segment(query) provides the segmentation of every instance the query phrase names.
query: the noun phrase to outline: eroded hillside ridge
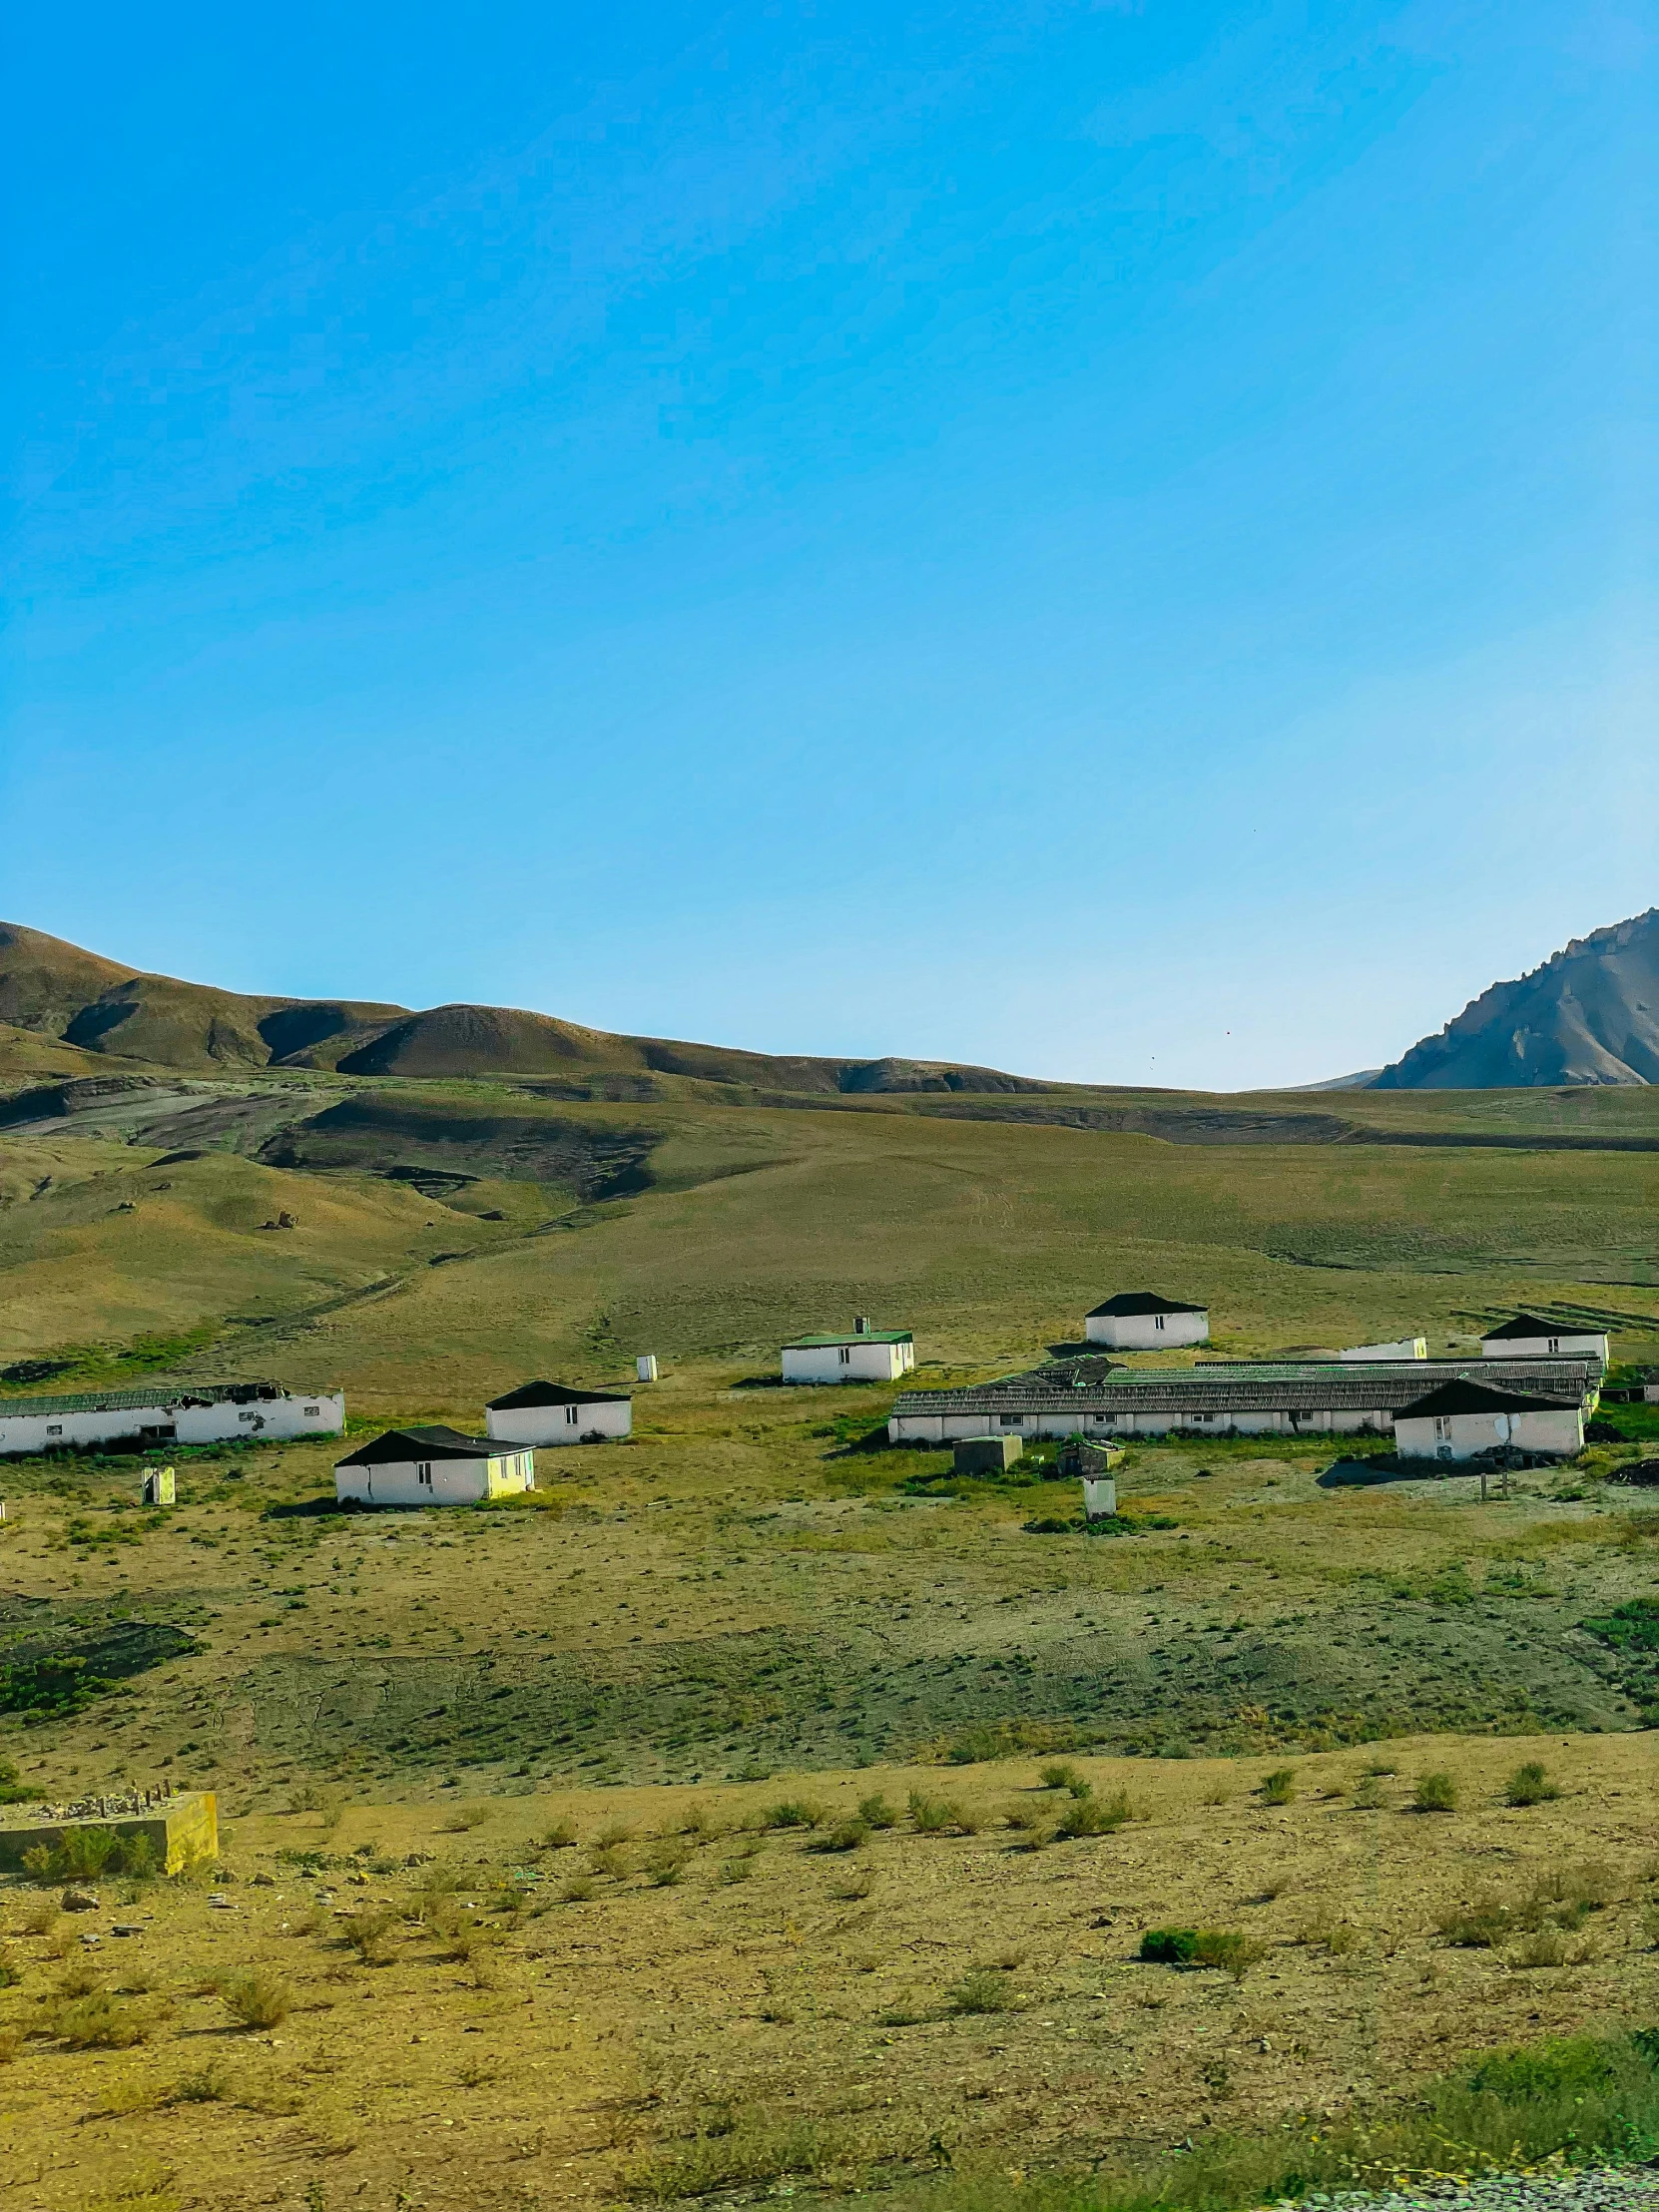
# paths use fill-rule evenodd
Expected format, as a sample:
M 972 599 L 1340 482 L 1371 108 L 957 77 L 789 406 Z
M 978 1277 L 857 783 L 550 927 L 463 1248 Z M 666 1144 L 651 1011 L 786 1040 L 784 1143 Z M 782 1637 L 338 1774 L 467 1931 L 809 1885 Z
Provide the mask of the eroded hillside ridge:
M 870 1061 L 766 1054 L 688 1042 L 603 1032 L 527 1010 L 457 1003 L 419 1011 L 390 1003 L 249 995 L 141 972 L 20 924 L 0 923 L 0 1022 L 85 1050 L 180 1070 L 228 1072 L 266 1067 L 320 1069 L 362 1076 L 461 1077 L 491 1075 L 557 1075 L 585 1070 L 678 1076 L 730 1084 L 779 1087 L 792 1093 L 1040 1092 L 1053 1087 L 1040 1081 L 967 1065 L 889 1057 Z
M 1528 975 L 1488 987 L 1436 1036 L 1423 1039 L 1376 1078 L 1376 1089 L 1466 1089 L 1567 1084 L 1651 1084 L 1659 1081 L 1659 907 L 1573 941 Z

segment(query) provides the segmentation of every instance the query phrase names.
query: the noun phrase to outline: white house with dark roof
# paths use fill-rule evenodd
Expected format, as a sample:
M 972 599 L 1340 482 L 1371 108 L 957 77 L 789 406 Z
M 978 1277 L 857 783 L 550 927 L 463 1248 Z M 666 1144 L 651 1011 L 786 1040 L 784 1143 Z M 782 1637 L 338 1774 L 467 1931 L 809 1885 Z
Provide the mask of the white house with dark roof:
M 1608 1332 L 1577 1329 L 1524 1313 L 1481 1334 L 1482 1356 L 1489 1358 L 1545 1358 L 1586 1355 L 1599 1359 L 1604 1367 L 1609 1363 L 1610 1339 Z
M 336 1499 L 367 1505 L 412 1506 L 470 1504 L 535 1489 L 534 1451 L 487 1439 L 473 1438 L 442 1424 L 387 1430 L 335 1464 Z
M 1568 1458 L 1584 1447 L 1583 1399 L 1570 1403 L 1512 1388 L 1494 1387 L 1481 1380 L 1451 1380 L 1397 1410 L 1393 1425 L 1397 1456 L 1454 1461 L 1472 1459 L 1504 1448 Z
M 1092 1310 L 1085 1319 L 1086 1341 L 1122 1350 L 1160 1350 L 1205 1343 L 1210 1335 L 1208 1309 L 1144 1292 L 1119 1294 Z
M 803 1335 L 782 1347 L 782 1378 L 786 1382 L 830 1383 L 895 1381 L 915 1366 L 913 1339 L 909 1331 L 873 1331 L 864 1317 L 859 1316 L 849 1334 Z
M 138 1450 L 174 1444 L 202 1444 L 254 1438 L 280 1440 L 342 1432 L 346 1416 L 342 1391 L 291 1391 L 278 1382 L 253 1382 L 222 1384 L 189 1384 L 149 1382 L 129 1389 L 0 1398 L 0 1456 L 93 1448 Z
M 489 1438 L 547 1447 L 621 1439 L 631 1435 L 632 1405 L 631 1395 L 537 1381 L 526 1383 L 490 1401 L 486 1409 L 486 1427 Z

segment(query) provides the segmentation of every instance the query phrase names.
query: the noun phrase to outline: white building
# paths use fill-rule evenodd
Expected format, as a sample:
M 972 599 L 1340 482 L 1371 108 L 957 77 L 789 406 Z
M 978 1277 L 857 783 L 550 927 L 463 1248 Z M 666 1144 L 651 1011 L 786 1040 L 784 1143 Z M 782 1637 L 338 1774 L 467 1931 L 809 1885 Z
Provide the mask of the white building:
M 1208 1309 L 1145 1292 L 1116 1295 L 1091 1311 L 1084 1320 L 1086 1341 L 1124 1350 L 1159 1350 L 1207 1342 L 1210 1332 Z
M 1583 1402 L 1567 1403 L 1473 1381 L 1452 1381 L 1398 1410 L 1394 1419 L 1395 1450 L 1399 1457 L 1463 1461 L 1506 1447 L 1567 1458 L 1584 1447 Z
M 1609 1363 L 1609 1333 L 1576 1329 L 1523 1314 L 1482 1334 L 1481 1353 L 1486 1358 L 1534 1358 L 1585 1355 L 1599 1359 L 1604 1367 Z
M 473 1503 L 535 1489 L 533 1450 L 467 1436 L 443 1424 L 388 1430 L 335 1464 L 336 1499 L 369 1505 L 420 1506 Z
M 1427 1358 L 1426 1338 L 1416 1337 L 1412 1339 L 1343 1349 L 1338 1356 L 1342 1361 L 1371 1363 L 1413 1360 L 1420 1361 Z
M 342 1432 L 345 1418 L 343 1392 L 291 1392 L 276 1382 L 213 1385 L 162 1382 L 148 1382 L 132 1389 L 0 1399 L 0 1456 L 94 1447 L 142 1449 L 173 1444 L 203 1444 L 256 1437 L 277 1440 Z
M 906 1389 L 895 1398 L 888 1416 L 891 1442 L 949 1447 L 959 1438 L 1012 1432 L 1027 1442 L 1039 1437 L 1092 1439 L 1187 1434 L 1199 1439 L 1229 1435 L 1303 1436 L 1392 1431 L 1397 1414 L 1442 1382 L 1497 1386 L 1554 1409 L 1593 1410 L 1599 1388 L 1599 1368 L 1589 1357 L 1490 1365 L 1481 1361 L 1406 1363 L 1256 1363 L 1132 1370 L 1101 1355 L 1082 1355 L 1029 1372 L 952 1389 Z M 1525 1443 L 1523 1449 L 1555 1449 L 1553 1445 Z
M 590 1389 L 579 1389 L 537 1380 L 490 1401 L 485 1412 L 488 1438 L 540 1446 L 589 1443 L 628 1437 L 631 1433 L 632 1400 L 629 1394 Z
M 802 1336 L 782 1348 L 782 1377 L 786 1382 L 827 1383 L 893 1381 L 913 1369 L 915 1362 L 912 1334 L 908 1331 L 890 1332 L 872 1331 L 864 1317 L 858 1317 L 850 1334 Z

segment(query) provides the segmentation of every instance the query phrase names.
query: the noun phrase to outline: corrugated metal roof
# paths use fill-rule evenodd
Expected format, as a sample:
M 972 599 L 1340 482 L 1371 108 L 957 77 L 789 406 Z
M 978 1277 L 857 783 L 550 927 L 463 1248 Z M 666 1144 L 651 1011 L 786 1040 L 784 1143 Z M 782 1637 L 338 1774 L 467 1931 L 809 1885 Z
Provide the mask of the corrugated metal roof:
M 873 1344 L 899 1344 L 912 1342 L 912 1333 L 908 1331 L 882 1332 L 878 1330 L 858 1333 L 803 1336 L 784 1344 L 783 1350 L 831 1348 L 846 1345 Z
M 13 1417 L 104 1411 L 170 1410 L 185 1404 L 247 1403 L 305 1394 L 287 1391 L 283 1385 L 272 1382 L 242 1382 L 222 1384 L 163 1382 L 133 1389 L 0 1398 L 0 1422 Z
M 1522 1386 L 1564 1404 L 1580 1404 L 1599 1379 L 1599 1364 L 1591 1359 L 1564 1357 L 1555 1360 L 1364 1363 L 1237 1369 L 1132 1370 L 1104 1361 L 1076 1359 L 960 1389 L 903 1391 L 891 1406 L 893 1416 L 1064 1412 L 1084 1417 L 1091 1413 L 1214 1411 L 1392 1411 L 1421 1397 L 1437 1384 L 1459 1380 Z

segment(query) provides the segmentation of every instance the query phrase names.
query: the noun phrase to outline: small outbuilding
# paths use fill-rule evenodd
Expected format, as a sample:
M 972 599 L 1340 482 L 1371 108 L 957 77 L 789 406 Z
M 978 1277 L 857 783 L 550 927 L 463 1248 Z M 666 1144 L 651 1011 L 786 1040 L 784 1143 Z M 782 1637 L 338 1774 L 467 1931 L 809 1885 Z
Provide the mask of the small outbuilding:
M 1091 1311 L 1084 1320 L 1086 1341 L 1124 1350 L 1158 1350 L 1205 1343 L 1210 1333 L 1208 1310 L 1202 1307 L 1143 1292 L 1116 1295 Z
M 1422 1361 L 1427 1359 L 1427 1342 L 1422 1336 L 1409 1339 L 1345 1348 L 1339 1354 L 1340 1361 L 1373 1363 L 1400 1361 Z
M 873 1331 L 866 1318 L 859 1316 L 851 1333 L 803 1336 L 782 1347 L 782 1379 L 787 1382 L 824 1383 L 894 1381 L 915 1367 L 913 1338 L 909 1331 Z
M 1524 1313 L 1481 1334 L 1481 1356 L 1488 1358 L 1550 1358 L 1584 1354 L 1599 1359 L 1604 1366 L 1608 1364 L 1610 1340 L 1608 1332 L 1572 1328 Z
M 1508 1448 L 1563 1459 L 1582 1449 L 1584 1441 L 1583 1405 L 1455 1379 L 1400 1408 L 1394 1416 L 1395 1451 L 1399 1457 L 1455 1461 L 1473 1459 Z
M 953 1447 L 953 1473 L 965 1477 L 1005 1472 L 1023 1454 L 1023 1439 L 1017 1435 L 988 1434 L 958 1440 Z
M 336 1499 L 377 1506 L 417 1506 L 471 1504 L 535 1488 L 534 1451 L 486 1438 L 470 1437 L 443 1424 L 387 1430 L 335 1464 Z
M 485 1428 L 490 1439 L 544 1446 L 591 1443 L 624 1438 L 631 1434 L 632 1403 L 630 1395 L 536 1380 L 488 1402 Z

